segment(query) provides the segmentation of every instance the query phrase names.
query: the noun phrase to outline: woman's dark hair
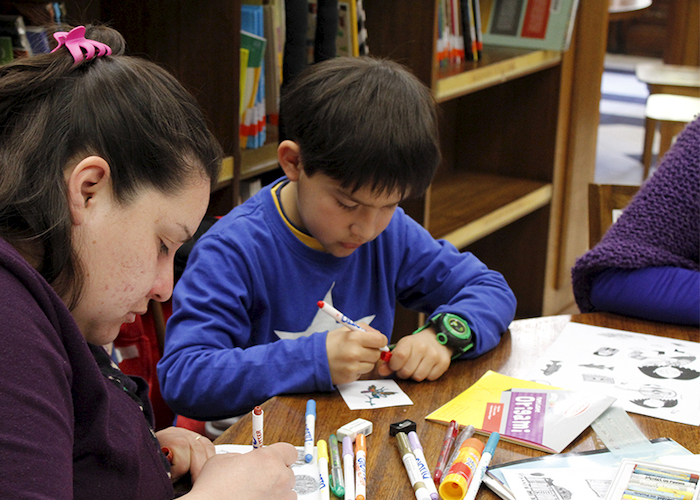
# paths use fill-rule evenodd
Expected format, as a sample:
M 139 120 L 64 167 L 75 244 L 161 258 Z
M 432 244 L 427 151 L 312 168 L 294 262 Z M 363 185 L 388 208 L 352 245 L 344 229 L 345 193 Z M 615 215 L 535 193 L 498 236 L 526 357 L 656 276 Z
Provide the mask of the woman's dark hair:
M 110 46 L 113 54 L 76 63 L 65 47 L 55 52 L 17 60 L 0 67 L 0 236 L 27 255 L 39 271 L 72 309 L 78 302 L 84 284 L 79 262 L 74 252 L 64 170 L 88 156 L 95 155 L 103 158 L 109 163 L 113 193 L 118 203 L 127 203 L 143 188 L 153 188 L 167 194 L 176 193 L 196 174 L 209 178 L 214 186 L 220 169 L 221 149 L 209 131 L 203 115 L 194 98 L 167 72 L 155 64 L 142 59 L 123 56 L 125 44 L 120 34 L 109 27 L 87 27 L 86 38 L 103 42 Z
M 312 65 L 303 72 L 285 89 L 280 104 L 281 120 L 284 124 L 287 137 L 299 145 L 302 165 L 308 177 L 319 171 L 340 182 L 342 187 L 354 190 L 368 186 L 375 192 L 392 192 L 397 190 L 403 195 L 419 196 L 427 189 L 440 161 L 440 152 L 436 105 L 428 88 L 405 68 L 399 64 L 388 60 L 365 57 L 355 58 L 340 57 Z

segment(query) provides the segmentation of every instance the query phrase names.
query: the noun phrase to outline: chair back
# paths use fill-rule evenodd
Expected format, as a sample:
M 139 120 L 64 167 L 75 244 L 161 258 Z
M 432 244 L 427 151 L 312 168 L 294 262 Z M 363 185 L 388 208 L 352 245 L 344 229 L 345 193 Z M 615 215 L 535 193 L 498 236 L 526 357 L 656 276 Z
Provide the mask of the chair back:
M 621 185 L 599 184 L 589 183 L 588 199 L 589 219 L 589 249 L 597 244 L 608 229 L 616 219 L 616 214 L 627 206 L 639 189 L 639 186 Z

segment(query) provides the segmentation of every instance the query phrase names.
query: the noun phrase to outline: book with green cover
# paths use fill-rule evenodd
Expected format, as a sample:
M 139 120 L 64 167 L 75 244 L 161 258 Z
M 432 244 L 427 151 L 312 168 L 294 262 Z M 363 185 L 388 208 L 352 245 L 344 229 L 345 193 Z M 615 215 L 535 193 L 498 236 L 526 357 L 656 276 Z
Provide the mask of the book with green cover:
M 566 51 L 569 47 L 579 0 L 493 0 L 487 27 L 483 34 L 483 44 L 534 49 Z
M 506 376 L 489 370 L 473 385 L 456 397 L 428 415 L 425 419 L 445 424 L 455 419 L 461 426 L 473 425 L 477 433 L 486 434 L 496 431 L 500 433 L 501 439 L 551 453 L 559 453 L 569 444 L 614 402 L 615 398 L 603 395 L 577 391 L 570 391 L 534 382 Z

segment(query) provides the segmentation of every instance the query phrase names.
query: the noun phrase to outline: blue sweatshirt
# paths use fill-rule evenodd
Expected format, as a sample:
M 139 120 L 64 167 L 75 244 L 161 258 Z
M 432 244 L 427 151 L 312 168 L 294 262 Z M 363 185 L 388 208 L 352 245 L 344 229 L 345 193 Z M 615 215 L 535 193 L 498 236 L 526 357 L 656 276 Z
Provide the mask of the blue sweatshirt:
M 500 273 L 490 270 L 470 253 L 460 253 L 452 244 L 436 239 L 398 207 L 384 233 L 342 259 L 308 246 L 295 235 L 276 205 L 270 185 L 216 223 L 195 245 L 186 269 L 174 290 L 173 313 L 168 322 L 164 356 L 157 366 L 163 397 L 176 413 L 203 420 L 224 418 L 243 413 L 277 394 L 333 391 L 326 349 L 326 333 L 341 326 L 317 307 L 319 299 L 331 304 L 355 321 L 368 323 L 391 339 L 396 302 L 427 314 L 450 311 L 466 319 L 476 336 L 476 348 L 464 356 L 471 359 L 495 347 L 515 315 L 516 299 Z

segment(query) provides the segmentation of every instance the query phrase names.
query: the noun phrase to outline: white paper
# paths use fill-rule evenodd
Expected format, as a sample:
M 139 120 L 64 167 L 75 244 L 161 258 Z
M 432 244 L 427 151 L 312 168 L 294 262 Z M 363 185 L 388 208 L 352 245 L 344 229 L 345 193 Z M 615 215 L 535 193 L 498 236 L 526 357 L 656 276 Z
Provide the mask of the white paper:
M 519 500 L 547 500 L 563 498 L 569 500 L 596 500 L 604 498 L 617 471 L 615 467 L 591 467 L 589 468 L 566 468 L 503 470 L 507 483 L 515 498 Z
M 390 379 L 381 379 L 379 380 L 361 380 L 347 384 L 338 385 L 338 390 L 348 406 L 351 410 L 383 408 L 387 407 L 398 406 L 413 405 L 412 400 L 405 394 L 394 380 Z
M 530 371 L 519 375 L 519 377 L 571 390 L 597 391 L 616 398 L 615 404 L 630 412 L 691 425 L 700 425 L 700 347 L 700 343 L 573 323 L 568 323 L 558 338 L 538 360 Z
M 314 460 L 310 463 L 306 463 L 304 447 L 296 447 L 298 455 L 297 461 L 291 465 L 293 471 L 295 475 L 295 489 L 298 500 L 317 500 L 319 497 L 320 477 L 320 473 L 317 460 L 317 446 L 313 448 Z M 217 454 L 234 453 L 247 453 L 253 450 L 252 445 L 222 444 L 215 446 Z

